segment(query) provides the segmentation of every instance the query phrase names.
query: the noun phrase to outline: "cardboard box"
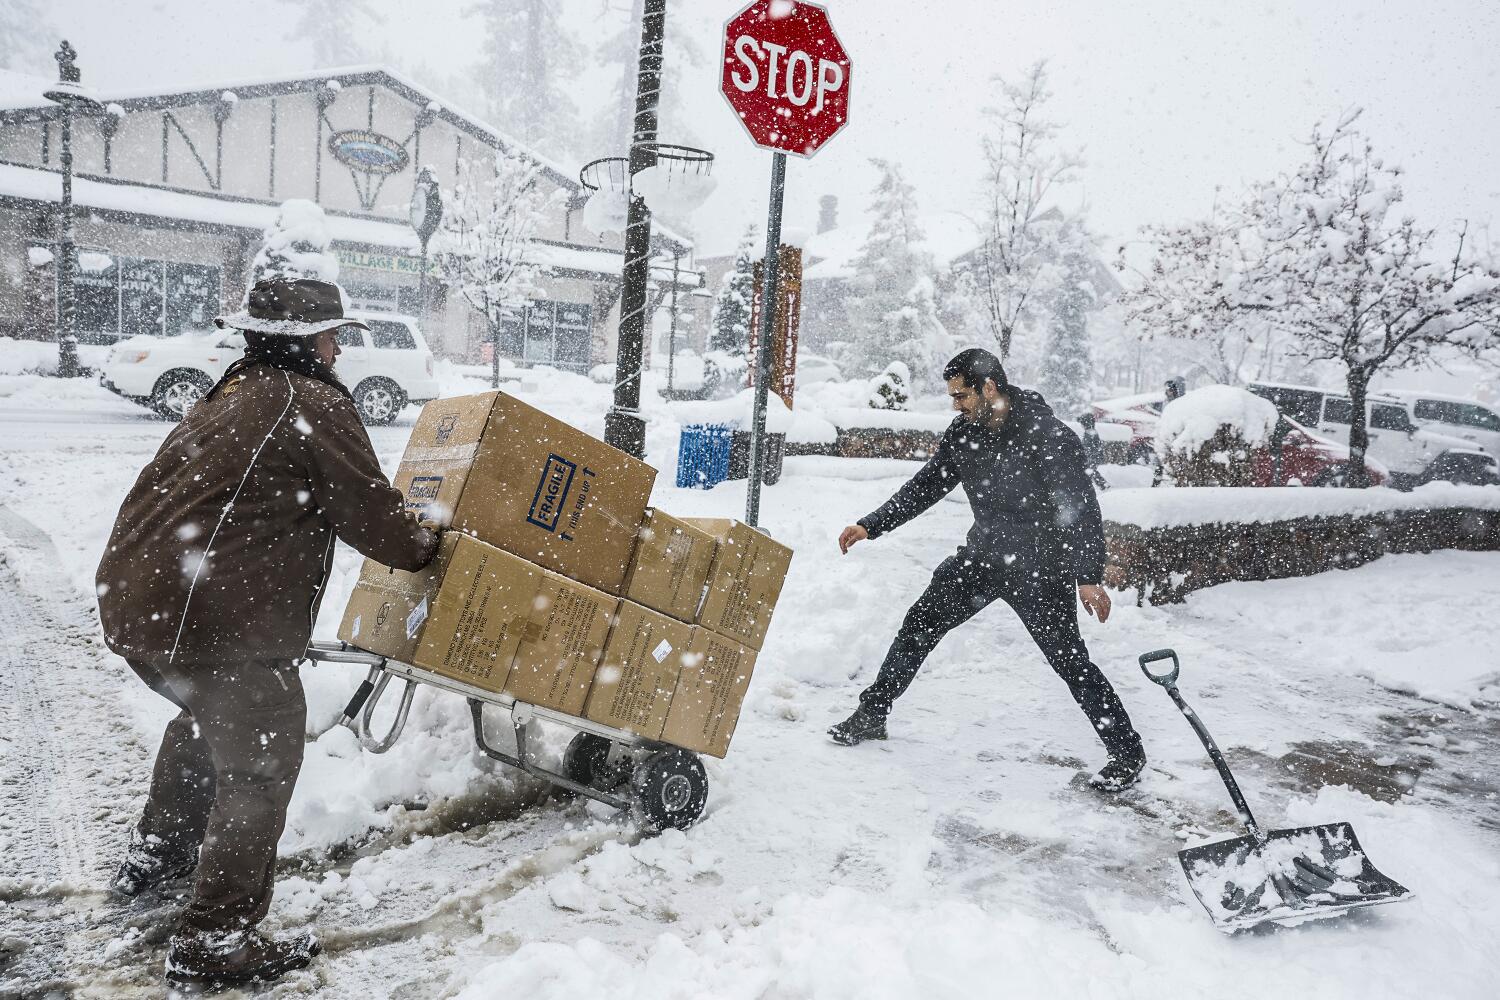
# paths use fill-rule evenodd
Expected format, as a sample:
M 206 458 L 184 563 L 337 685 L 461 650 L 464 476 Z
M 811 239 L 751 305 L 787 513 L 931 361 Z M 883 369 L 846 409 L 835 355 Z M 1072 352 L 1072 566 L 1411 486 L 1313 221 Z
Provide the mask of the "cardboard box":
M 528 624 L 522 635 L 503 691 L 518 700 L 575 715 L 581 714 L 620 601 L 613 596 L 551 572 L 543 571 L 539 589 L 535 593 Z
M 646 510 L 624 586 L 623 596 L 628 600 L 688 623 L 695 622 L 712 565 L 717 542 L 713 536 L 687 522 L 654 508 Z
M 538 591 L 543 584 L 543 571 L 519 558 L 461 533 L 446 532 L 434 561 L 416 574 L 393 570 L 367 559 L 347 607 L 338 633 L 339 638 L 361 648 L 496 692 L 503 689 L 522 638 L 531 620 Z
M 660 739 L 674 745 L 721 758 L 725 756 L 735 729 L 743 700 L 748 689 L 757 654 L 754 649 L 698 625 L 693 628 L 687 654 L 684 658 Z
M 727 519 L 687 518 L 685 522 L 714 536 L 718 543 L 705 597 L 696 623 L 724 636 L 745 643 L 758 651 L 762 646 L 792 557 L 792 551 L 761 532 L 737 520 Z
M 599 723 L 633 732 L 650 740 L 661 737 L 684 657 L 688 654 L 694 627 L 626 600 L 620 607 L 586 703 L 583 716 Z
M 654 469 L 588 435 L 499 391 L 428 402 L 414 427 L 393 484 L 405 494 L 408 508 L 441 524 L 450 525 L 562 575 L 615 595 L 620 594 L 656 473 Z

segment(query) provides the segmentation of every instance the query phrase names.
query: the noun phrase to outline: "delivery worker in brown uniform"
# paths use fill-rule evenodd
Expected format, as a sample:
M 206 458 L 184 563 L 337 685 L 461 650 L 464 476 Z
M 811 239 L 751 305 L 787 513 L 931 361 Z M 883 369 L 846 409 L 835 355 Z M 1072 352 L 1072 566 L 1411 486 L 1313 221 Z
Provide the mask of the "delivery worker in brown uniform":
M 413 571 L 431 561 L 438 537 L 405 511 L 402 495 L 386 480 L 348 392 L 333 373 L 338 328 L 361 322 L 344 318 L 339 286 L 311 279 L 259 281 L 249 292 L 245 311 L 216 322 L 245 332 L 246 351 L 166 439 L 125 498 L 96 577 L 106 642 L 146 684 L 182 710 L 164 731 L 144 811 L 112 889 L 128 898 L 196 871 L 192 895 L 167 955 L 167 979 L 175 984 L 215 986 L 270 979 L 307 964 L 319 949 L 312 936 L 273 941 L 255 931 L 271 900 L 276 849 L 303 756 L 305 702 L 295 662 L 304 657 L 337 538 L 386 565 Z

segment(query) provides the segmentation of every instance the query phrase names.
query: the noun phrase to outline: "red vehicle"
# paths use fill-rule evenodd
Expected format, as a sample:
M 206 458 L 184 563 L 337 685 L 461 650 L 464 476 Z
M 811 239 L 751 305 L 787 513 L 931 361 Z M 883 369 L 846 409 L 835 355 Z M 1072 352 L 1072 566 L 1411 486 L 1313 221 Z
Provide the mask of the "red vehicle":
M 1164 404 L 1164 393 L 1154 392 L 1101 401 L 1093 404 L 1093 411 L 1097 422 L 1118 424 L 1128 427 L 1131 433 L 1126 459 L 1131 464 L 1151 464 L 1154 460 L 1154 443 L 1161 410 Z
M 1316 434 L 1294 421 L 1282 416 L 1274 433 L 1281 441 L 1279 466 L 1275 448 L 1257 449 L 1253 457 L 1256 486 L 1283 486 L 1296 484 L 1317 487 L 1339 487 L 1346 483 L 1349 465 L 1349 449 L 1341 444 Z M 1391 476 L 1385 466 L 1366 456 L 1365 467 L 1368 483 L 1373 486 L 1388 485 Z

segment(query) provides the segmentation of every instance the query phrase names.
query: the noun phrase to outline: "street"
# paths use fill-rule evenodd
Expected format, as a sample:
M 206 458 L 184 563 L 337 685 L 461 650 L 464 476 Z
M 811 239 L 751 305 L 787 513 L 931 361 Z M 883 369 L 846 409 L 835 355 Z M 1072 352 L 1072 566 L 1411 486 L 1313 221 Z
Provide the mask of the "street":
M 306 666 L 310 743 L 285 838 L 272 926 L 314 928 L 326 955 L 276 988 L 275 996 L 488 996 L 524 990 L 535 996 L 798 996 L 838 978 L 845 995 L 896 996 L 939 966 L 954 995 L 1005 980 L 1018 995 L 1229 995 L 1253 981 L 1259 994 L 1340 996 L 1492 997 L 1500 987 L 1493 946 L 1500 915 L 1500 695 L 1487 612 L 1500 598 L 1494 553 L 1392 556 L 1357 570 L 1284 581 L 1220 585 L 1167 608 L 1136 607 L 1121 593 L 1108 625 L 1085 620 L 1084 635 L 1141 729 L 1152 761 L 1142 786 L 1117 800 L 1099 798 L 1081 780 L 1103 758 L 1086 725 L 1008 610 L 994 607 L 944 642 L 892 715 L 890 742 L 840 749 L 823 736 L 870 679 L 905 607 L 969 524 L 966 503 L 945 503 L 890 537 L 838 556 L 837 529 L 883 501 L 913 465 L 892 462 L 889 476 L 840 477 L 836 461 L 793 466 L 763 497 L 770 529 L 798 552 L 730 756 L 709 763 L 709 811 L 694 829 L 643 840 L 628 819 L 599 806 L 562 803 L 474 752 L 460 699 L 424 690 L 402 743 L 381 759 L 363 753 L 332 722 L 361 672 L 355 667 Z M 156 996 L 173 906 L 110 904 L 102 893 L 141 801 L 157 734 L 171 711 L 101 646 L 89 588 L 119 498 L 169 426 L 93 386 L 21 378 L 0 388 L 0 508 L 1 743 L 6 759 L 0 842 L 11 862 L 0 885 L 0 995 Z M 1338 819 L 1352 822 L 1375 864 L 1416 892 L 1414 900 L 1323 925 L 1230 939 L 1215 932 L 1188 892 L 1174 857 L 1179 846 L 1238 833 L 1223 789 L 1187 724 L 1134 666 L 1137 653 L 1167 644 L 1183 657 L 1182 688 L 1222 745 L 1262 823 L 1272 828 Z M 738 514 L 744 484 L 676 491 L 663 473 L 654 498 L 680 514 Z M 359 560 L 342 546 L 315 635 L 330 638 Z M 371 434 L 387 471 L 394 470 L 415 410 Z M 1425 659 L 1469 680 L 1434 693 L 1422 680 Z M 798 946 L 813 926 L 824 934 L 816 954 Z M 672 454 L 648 455 L 665 472 Z

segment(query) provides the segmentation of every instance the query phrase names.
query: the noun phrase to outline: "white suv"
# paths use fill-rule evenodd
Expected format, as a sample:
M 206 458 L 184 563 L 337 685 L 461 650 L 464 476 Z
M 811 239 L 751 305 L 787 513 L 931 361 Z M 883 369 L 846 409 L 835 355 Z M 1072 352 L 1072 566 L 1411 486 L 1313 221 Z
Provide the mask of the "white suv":
M 100 375 L 100 383 L 108 389 L 151 408 L 168 420 L 178 420 L 222 375 L 228 366 L 243 355 L 243 335 L 233 331 L 212 331 L 169 337 L 133 337 L 115 344 Z M 350 316 L 369 324 L 369 332 L 351 326 L 340 329 L 338 338 L 341 349 L 335 373 L 351 391 L 363 421 L 368 424 L 389 424 L 407 403 L 422 404 L 440 394 L 433 370 L 433 359 L 413 317 L 387 313 L 350 312 Z
M 1436 478 L 1487 484 L 1496 480 L 1496 459 L 1477 450 L 1474 442 L 1416 425 L 1403 401 L 1391 396 L 1371 394 L 1367 398 L 1368 455 L 1389 468 L 1394 486 L 1405 489 Z M 1353 404 L 1347 395 L 1307 386 L 1252 383 L 1246 388 L 1274 403 L 1282 414 L 1348 447 L 1350 437 Z
M 1500 456 L 1500 414 L 1496 407 L 1487 405 L 1473 399 L 1408 390 L 1392 390 L 1388 394 L 1402 401 L 1408 408 L 1413 421 L 1422 427 L 1471 442 L 1471 446 L 1493 455 Z

